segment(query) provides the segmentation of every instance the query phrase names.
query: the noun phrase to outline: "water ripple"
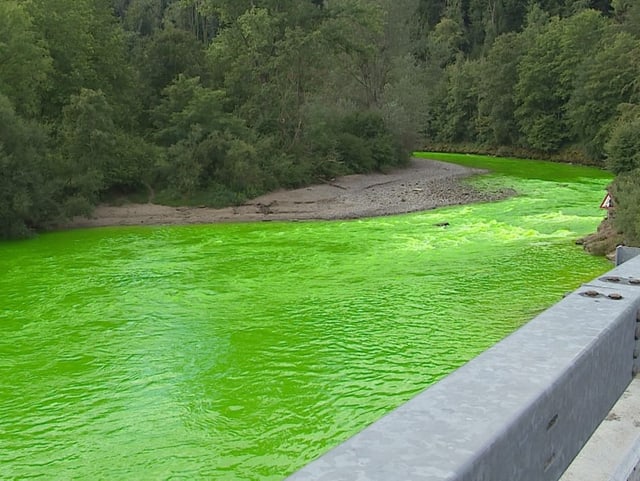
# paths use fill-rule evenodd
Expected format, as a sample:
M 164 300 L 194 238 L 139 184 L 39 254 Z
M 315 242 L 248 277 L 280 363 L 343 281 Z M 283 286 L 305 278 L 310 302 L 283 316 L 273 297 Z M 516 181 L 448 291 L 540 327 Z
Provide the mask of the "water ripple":
M 164 228 L 125 228 L 56 233 L 27 242 L 0 244 L 0 417 L 0 479 L 174 479 L 279 480 L 325 450 L 347 438 L 487 348 L 573 288 L 609 268 L 604 261 L 586 256 L 572 244 L 572 239 L 596 227 L 601 184 L 585 181 L 554 192 L 554 183 L 520 181 L 527 195 L 499 203 L 451 208 L 403 216 L 347 222 L 274 223 Z M 451 225 L 445 229 L 433 225 L 445 221 Z

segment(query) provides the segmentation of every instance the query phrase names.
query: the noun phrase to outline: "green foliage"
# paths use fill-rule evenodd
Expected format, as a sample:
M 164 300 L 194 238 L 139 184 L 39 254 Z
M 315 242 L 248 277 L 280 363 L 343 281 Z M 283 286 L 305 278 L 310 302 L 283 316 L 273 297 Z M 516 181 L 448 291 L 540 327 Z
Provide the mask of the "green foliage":
M 106 172 L 114 156 L 116 148 L 116 130 L 113 120 L 113 111 L 102 92 L 86 89 L 82 89 L 80 93 L 71 97 L 71 102 L 64 109 L 60 135 L 62 142 L 62 158 L 60 174 L 64 176 L 66 193 L 73 196 L 86 205 L 94 204 L 98 201 L 100 192 L 106 189 L 107 183 Z
M 432 62 L 436 62 L 441 67 L 445 67 L 455 61 L 456 57 L 461 53 L 464 43 L 463 27 L 460 23 L 447 17 L 443 17 L 430 34 L 427 43 L 427 59 Z
M 127 29 L 135 32 L 141 36 L 145 36 L 150 35 L 161 27 L 164 12 L 165 2 L 159 2 L 155 0 L 128 0 L 125 8 L 124 4 L 120 9 L 124 24 Z
M 640 168 L 640 106 L 623 106 L 621 114 L 614 125 L 608 142 L 605 147 L 607 155 L 606 163 L 609 170 L 617 174 L 628 172 Z
M 22 237 L 31 234 L 34 230 L 45 227 L 59 216 L 58 208 L 53 201 L 54 189 L 46 156 L 46 133 L 39 125 L 19 117 L 7 97 L 0 94 L 0 173 L 0 238 Z
M 477 128 L 479 140 L 490 145 L 520 145 L 520 136 L 514 116 L 515 110 L 514 94 L 518 76 L 517 70 L 520 59 L 525 46 L 523 36 L 514 34 L 506 34 L 497 38 L 487 56 L 478 66 L 478 111 Z
M 150 92 L 145 93 L 157 97 L 161 91 L 181 74 L 192 77 L 205 75 L 205 54 L 202 44 L 189 32 L 174 28 L 170 28 L 155 31 L 144 45 L 138 57 L 141 65 L 141 74 L 146 81 Z
M 612 123 L 616 116 L 618 105 L 638 101 L 637 83 L 640 76 L 640 43 L 626 32 L 612 36 L 607 36 L 595 55 L 587 57 L 576 70 L 575 89 L 567 105 L 567 115 L 574 135 L 588 150 L 592 158 L 601 159 L 604 155 L 604 145 L 609 137 Z
M 78 95 L 72 96 L 71 101 L 64 109 L 59 135 L 60 147 L 60 160 L 58 164 L 58 175 L 64 182 L 64 192 L 74 199 L 74 205 L 81 206 L 85 210 L 96 204 L 106 192 L 113 190 L 121 192 L 135 191 L 148 185 L 156 159 L 162 156 L 162 152 L 139 137 L 126 132 L 119 128 L 114 121 L 114 111 L 101 91 L 82 89 Z
M 69 101 L 72 95 L 77 95 L 82 88 L 103 91 L 120 122 L 132 124 L 131 111 L 137 109 L 137 101 L 135 97 L 135 79 L 133 67 L 127 60 L 124 33 L 117 23 L 105 0 L 32 0 L 25 3 L 33 17 L 34 27 L 42 35 L 52 61 L 53 68 L 48 78 L 42 104 L 42 113 L 49 121 L 58 121 L 64 107 Z
M 612 0 L 612 4 L 616 20 L 618 21 L 623 29 L 633 35 L 637 38 L 640 37 L 640 4 L 633 0 Z
M 640 105 L 625 105 L 620 108 L 620 115 L 613 126 L 610 138 L 605 147 L 607 158 L 606 162 L 609 169 L 618 175 L 610 189 L 614 198 L 615 211 L 614 224 L 619 231 L 623 233 L 626 244 L 640 246 Z
M 40 106 L 42 92 L 45 87 L 48 74 L 51 70 L 51 60 L 42 41 L 35 32 L 32 19 L 23 5 L 14 0 L 4 0 L 0 5 L 0 66 L 0 91 L 10 99 L 20 114 L 32 116 L 38 113 Z
M 245 118 L 249 124 L 262 134 L 274 133 L 280 129 L 280 122 L 283 117 L 279 115 L 286 106 L 278 108 L 283 94 L 289 92 L 282 84 L 286 79 L 277 72 L 278 63 L 287 65 L 286 58 L 278 57 L 275 44 L 282 41 L 282 30 L 277 17 L 265 9 L 254 8 L 241 15 L 234 24 L 221 32 L 216 41 L 210 47 L 209 54 L 213 71 L 219 75 L 215 83 L 225 90 L 241 115 Z
M 475 140 L 475 125 L 477 117 L 478 100 L 476 84 L 477 78 L 477 64 L 459 57 L 457 61 L 446 69 L 447 90 L 444 117 L 441 127 L 441 139 L 446 142 L 462 142 Z
M 202 87 L 198 78 L 191 79 L 180 75 L 177 80 L 165 89 L 162 101 L 154 112 L 156 132 L 155 138 L 168 148 L 166 163 L 164 169 L 164 183 L 184 195 L 189 195 L 201 190 L 206 190 L 213 184 L 227 185 L 231 190 L 250 195 L 263 192 L 265 179 L 258 162 L 258 151 L 251 145 L 255 139 L 252 133 L 237 116 L 224 111 L 225 94 L 221 91 L 212 90 Z
M 624 235 L 625 243 L 628 245 L 640 246 L 640 169 L 636 168 L 635 170 L 628 171 L 616 178 L 611 188 L 616 208 L 615 213 L 614 224 Z
M 380 170 L 398 163 L 394 155 L 393 141 L 388 132 L 381 117 L 373 112 L 365 113 L 357 113 L 347 116 L 340 122 L 337 134 L 336 150 L 338 155 L 338 160 L 344 163 L 351 172 Z
M 4 175 L 1 181 L 3 235 L 23 233 L 46 225 L 63 215 L 87 212 L 97 203 L 120 194 L 158 193 L 157 199 L 186 203 L 235 203 L 273 188 L 298 186 L 344 173 L 384 170 L 403 164 L 409 151 L 424 144 L 517 153 L 606 163 L 612 171 L 621 173 L 638 169 L 638 122 L 634 107 L 640 102 L 640 3 L 627 0 L 69 0 L 5 0 L 0 3 L 0 110 L 3 117 L 1 155 Z M 619 195 L 633 195 L 626 186 Z
M 575 82 L 575 70 L 580 63 L 594 52 L 606 30 L 606 20 L 595 11 L 587 10 L 565 20 L 553 19 L 539 34 L 535 35 L 533 43 L 525 52 L 518 66 L 519 79 L 516 88 L 516 100 L 517 106 L 515 114 L 527 142 L 531 147 L 547 152 L 557 150 L 564 144 L 573 141 L 566 116 L 567 104 L 572 94 Z

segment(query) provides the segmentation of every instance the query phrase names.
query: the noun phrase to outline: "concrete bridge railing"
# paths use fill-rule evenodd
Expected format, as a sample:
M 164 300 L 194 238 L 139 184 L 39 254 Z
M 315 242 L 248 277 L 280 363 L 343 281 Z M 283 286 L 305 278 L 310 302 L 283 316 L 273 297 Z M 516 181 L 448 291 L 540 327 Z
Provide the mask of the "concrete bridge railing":
M 640 369 L 638 338 L 640 334 L 640 257 L 636 257 L 572 293 L 514 333 L 453 373 L 290 477 L 288 481 L 556 481 L 597 427 Z

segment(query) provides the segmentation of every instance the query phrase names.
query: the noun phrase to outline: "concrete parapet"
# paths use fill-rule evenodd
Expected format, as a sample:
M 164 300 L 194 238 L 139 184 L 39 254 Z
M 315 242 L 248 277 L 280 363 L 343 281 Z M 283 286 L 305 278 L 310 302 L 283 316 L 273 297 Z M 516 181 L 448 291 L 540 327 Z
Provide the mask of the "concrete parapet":
M 636 247 L 618 246 L 616 250 L 615 261 L 616 267 L 623 263 L 635 257 L 640 255 L 640 248 Z
M 581 451 L 561 477 L 560 481 L 640 481 L 640 412 L 638 405 L 640 398 L 640 378 L 636 378 L 631 383 Z
M 640 304 L 640 285 L 628 281 L 640 278 L 640 256 L 626 262 L 601 278 L 585 285 L 467 364 L 290 477 L 289 481 L 556 481 L 560 476 L 629 384 L 638 359 L 634 359 L 638 311 Z

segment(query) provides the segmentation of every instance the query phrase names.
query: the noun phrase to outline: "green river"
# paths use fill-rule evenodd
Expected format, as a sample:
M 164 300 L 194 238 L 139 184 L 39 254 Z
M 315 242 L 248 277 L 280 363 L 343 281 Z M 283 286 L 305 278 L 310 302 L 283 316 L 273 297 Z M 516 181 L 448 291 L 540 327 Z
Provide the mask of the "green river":
M 89 229 L 47 234 L 28 241 L 0 243 L 0 480 L 280 480 L 500 340 L 571 290 L 611 268 L 606 260 L 586 255 L 574 239 L 595 230 L 604 213 L 598 207 L 611 176 L 595 169 L 539 162 L 434 154 L 429 157 L 496 169 L 494 174 L 470 180 L 485 189 L 514 188 L 520 195 L 501 202 L 444 208 L 421 213 L 363 220 Z

